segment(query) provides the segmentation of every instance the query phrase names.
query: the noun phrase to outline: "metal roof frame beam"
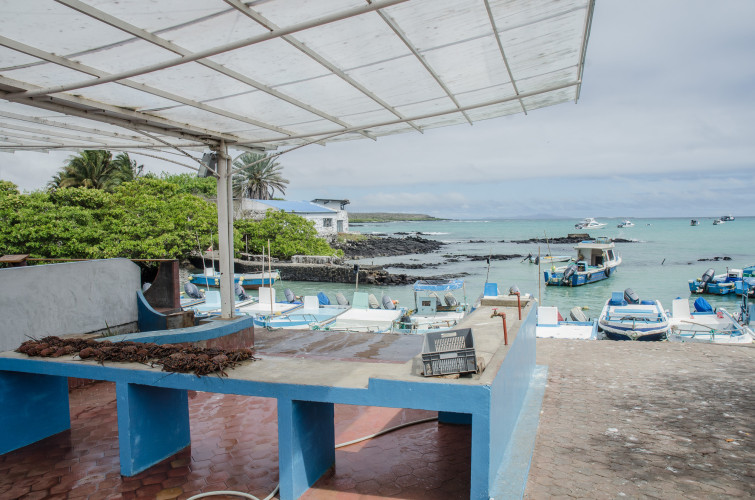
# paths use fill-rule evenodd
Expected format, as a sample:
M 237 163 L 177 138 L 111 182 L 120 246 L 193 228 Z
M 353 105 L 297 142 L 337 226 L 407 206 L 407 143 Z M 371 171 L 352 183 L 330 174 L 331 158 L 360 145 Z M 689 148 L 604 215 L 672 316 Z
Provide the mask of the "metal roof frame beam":
M 410 51 L 446 94 L 465 118 L 470 125 L 472 125 L 472 121 L 466 113 L 462 110 L 460 105 L 456 98 L 437 73 L 430 65 L 415 46 L 411 43 L 407 36 L 394 20 L 381 11 L 378 11 L 378 14 Z
M 10 99 L 26 98 L 76 90 L 121 80 L 141 75 L 195 61 L 265 41 L 281 37 L 285 35 L 327 24 L 377 10 L 408 1 L 409 0 L 379 0 L 370 5 L 357 7 L 293 25 L 285 28 L 193 53 L 192 55 L 173 59 L 159 63 L 140 67 L 135 69 L 114 74 L 106 78 L 99 78 L 75 83 L 8 94 L 3 98 Z

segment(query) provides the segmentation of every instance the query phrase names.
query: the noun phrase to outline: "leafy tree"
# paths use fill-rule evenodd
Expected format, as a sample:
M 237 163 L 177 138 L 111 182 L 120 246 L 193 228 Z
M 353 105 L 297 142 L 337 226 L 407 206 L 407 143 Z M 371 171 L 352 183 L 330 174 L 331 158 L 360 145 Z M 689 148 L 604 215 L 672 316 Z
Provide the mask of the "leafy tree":
M 244 153 L 233 162 L 233 167 L 244 169 L 234 175 L 233 182 L 234 195 L 238 197 L 243 196 L 254 199 L 266 200 L 272 198 L 275 191 L 280 191 L 283 195 L 289 181 L 283 178 L 281 174 L 282 167 L 273 158 L 269 158 L 266 154 L 254 153 Z
M 294 255 L 342 255 L 342 250 L 335 250 L 323 239 L 318 236 L 313 222 L 296 215 L 282 211 L 268 210 L 264 219 L 257 221 L 250 219 L 242 219 L 234 221 L 234 234 L 236 238 L 235 248 L 244 248 L 242 242 L 248 242 L 250 251 L 257 253 L 267 252 L 267 242 L 270 241 L 271 252 L 275 257 L 287 259 Z
M 136 161 L 132 161 L 127 153 L 120 153 L 114 159 L 111 152 L 103 150 L 85 150 L 78 155 L 70 157 L 67 163 L 53 178 L 48 184 L 48 188 L 55 189 L 70 187 L 83 187 L 87 188 L 111 190 L 119 184 L 133 180 L 139 177 L 143 170 L 143 166 L 138 165 Z
M 171 175 L 164 172 L 160 175 L 160 179 L 175 185 L 179 188 L 178 192 L 183 193 L 191 194 L 208 198 L 215 198 L 217 195 L 217 182 L 214 177 L 200 178 L 193 174 L 177 174 Z

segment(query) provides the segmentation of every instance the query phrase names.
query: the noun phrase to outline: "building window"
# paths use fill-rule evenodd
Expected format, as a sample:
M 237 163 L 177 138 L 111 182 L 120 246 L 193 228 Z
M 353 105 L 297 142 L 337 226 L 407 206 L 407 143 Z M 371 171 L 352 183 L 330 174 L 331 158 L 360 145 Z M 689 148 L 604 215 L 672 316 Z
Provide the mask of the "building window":
M 331 218 L 326 218 L 324 219 L 323 220 L 323 227 L 332 227 L 332 223 L 333 219 Z

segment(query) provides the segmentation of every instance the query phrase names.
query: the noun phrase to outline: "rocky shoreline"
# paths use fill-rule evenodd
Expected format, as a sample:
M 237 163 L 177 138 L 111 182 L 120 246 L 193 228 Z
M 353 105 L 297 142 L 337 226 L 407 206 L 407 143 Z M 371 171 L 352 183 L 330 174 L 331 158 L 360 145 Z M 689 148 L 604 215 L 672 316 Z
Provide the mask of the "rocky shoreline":
M 417 234 L 402 237 L 374 236 L 332 244 L 333 248 L 343 250 L 345 259 L 354 260 L 417 254 L 427 254 L 441 250 L 446 244 L 436 240 L 424 238 Z M 343 264 L 337 261 L 330 263 L 299 263 L 279 261 L 274 261 L 272 267 L 279 271 L 283 280 L 294 281 L 353 283 L 356 278 L 354 266 Z M 433 276 L 416 276 L 404 273 L 391 273 L 385 269 L 400 270 L 434 269 L 440 267 L 441 263 L 395 263 L 388 266 L 361 265 L 359 271 L 359 283 L 375 285 L 404 285 L 411 284 L 421 279 L 441 279 L 464 276 L 464 273 L 444 274 Z M 471 261 L 498 261 L 528 258 L 522 254 L 500 254 L 482 255 L 460 254 L 442 254 L 443 259 L 447 262 L 459 262 L 465 259 Z M 534 238 L 527 240 L 513 240 L 509 243 L 542 243 L 561 244 L 578 243 L 591 237 L 585 233 L 551 238 Z M 236 259 L 234 264 L 235 272 L 260 272 L 263 266 L 260 261 Z M 195 256 L 181 269 L 182 277 L 188 279 L 188 265 L 201 269 L 203 265 L 201 257 Z M 610 240 L 619 243 L 635 243 L 636 241 L 617 238 Z M 208 262 L 212 258 L 209 254 L 204 257 Z M 217 255 L 214 261 L 217 269 Z

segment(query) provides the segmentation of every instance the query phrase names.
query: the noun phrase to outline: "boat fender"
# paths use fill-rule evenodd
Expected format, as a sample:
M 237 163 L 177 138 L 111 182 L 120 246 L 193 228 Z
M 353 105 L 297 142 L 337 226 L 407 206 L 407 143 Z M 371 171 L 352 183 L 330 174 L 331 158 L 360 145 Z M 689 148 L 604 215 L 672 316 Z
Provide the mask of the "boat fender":
M 606 267 L 604 272 L 606 277 L 610 277 L 611 272 L 611 268 L 610 267 Z
M 195 299 L 199 299 L 204 298 L 196 285 L 192 283 L 186 283 L 184 286 L 184 290 L 187 296 Z

